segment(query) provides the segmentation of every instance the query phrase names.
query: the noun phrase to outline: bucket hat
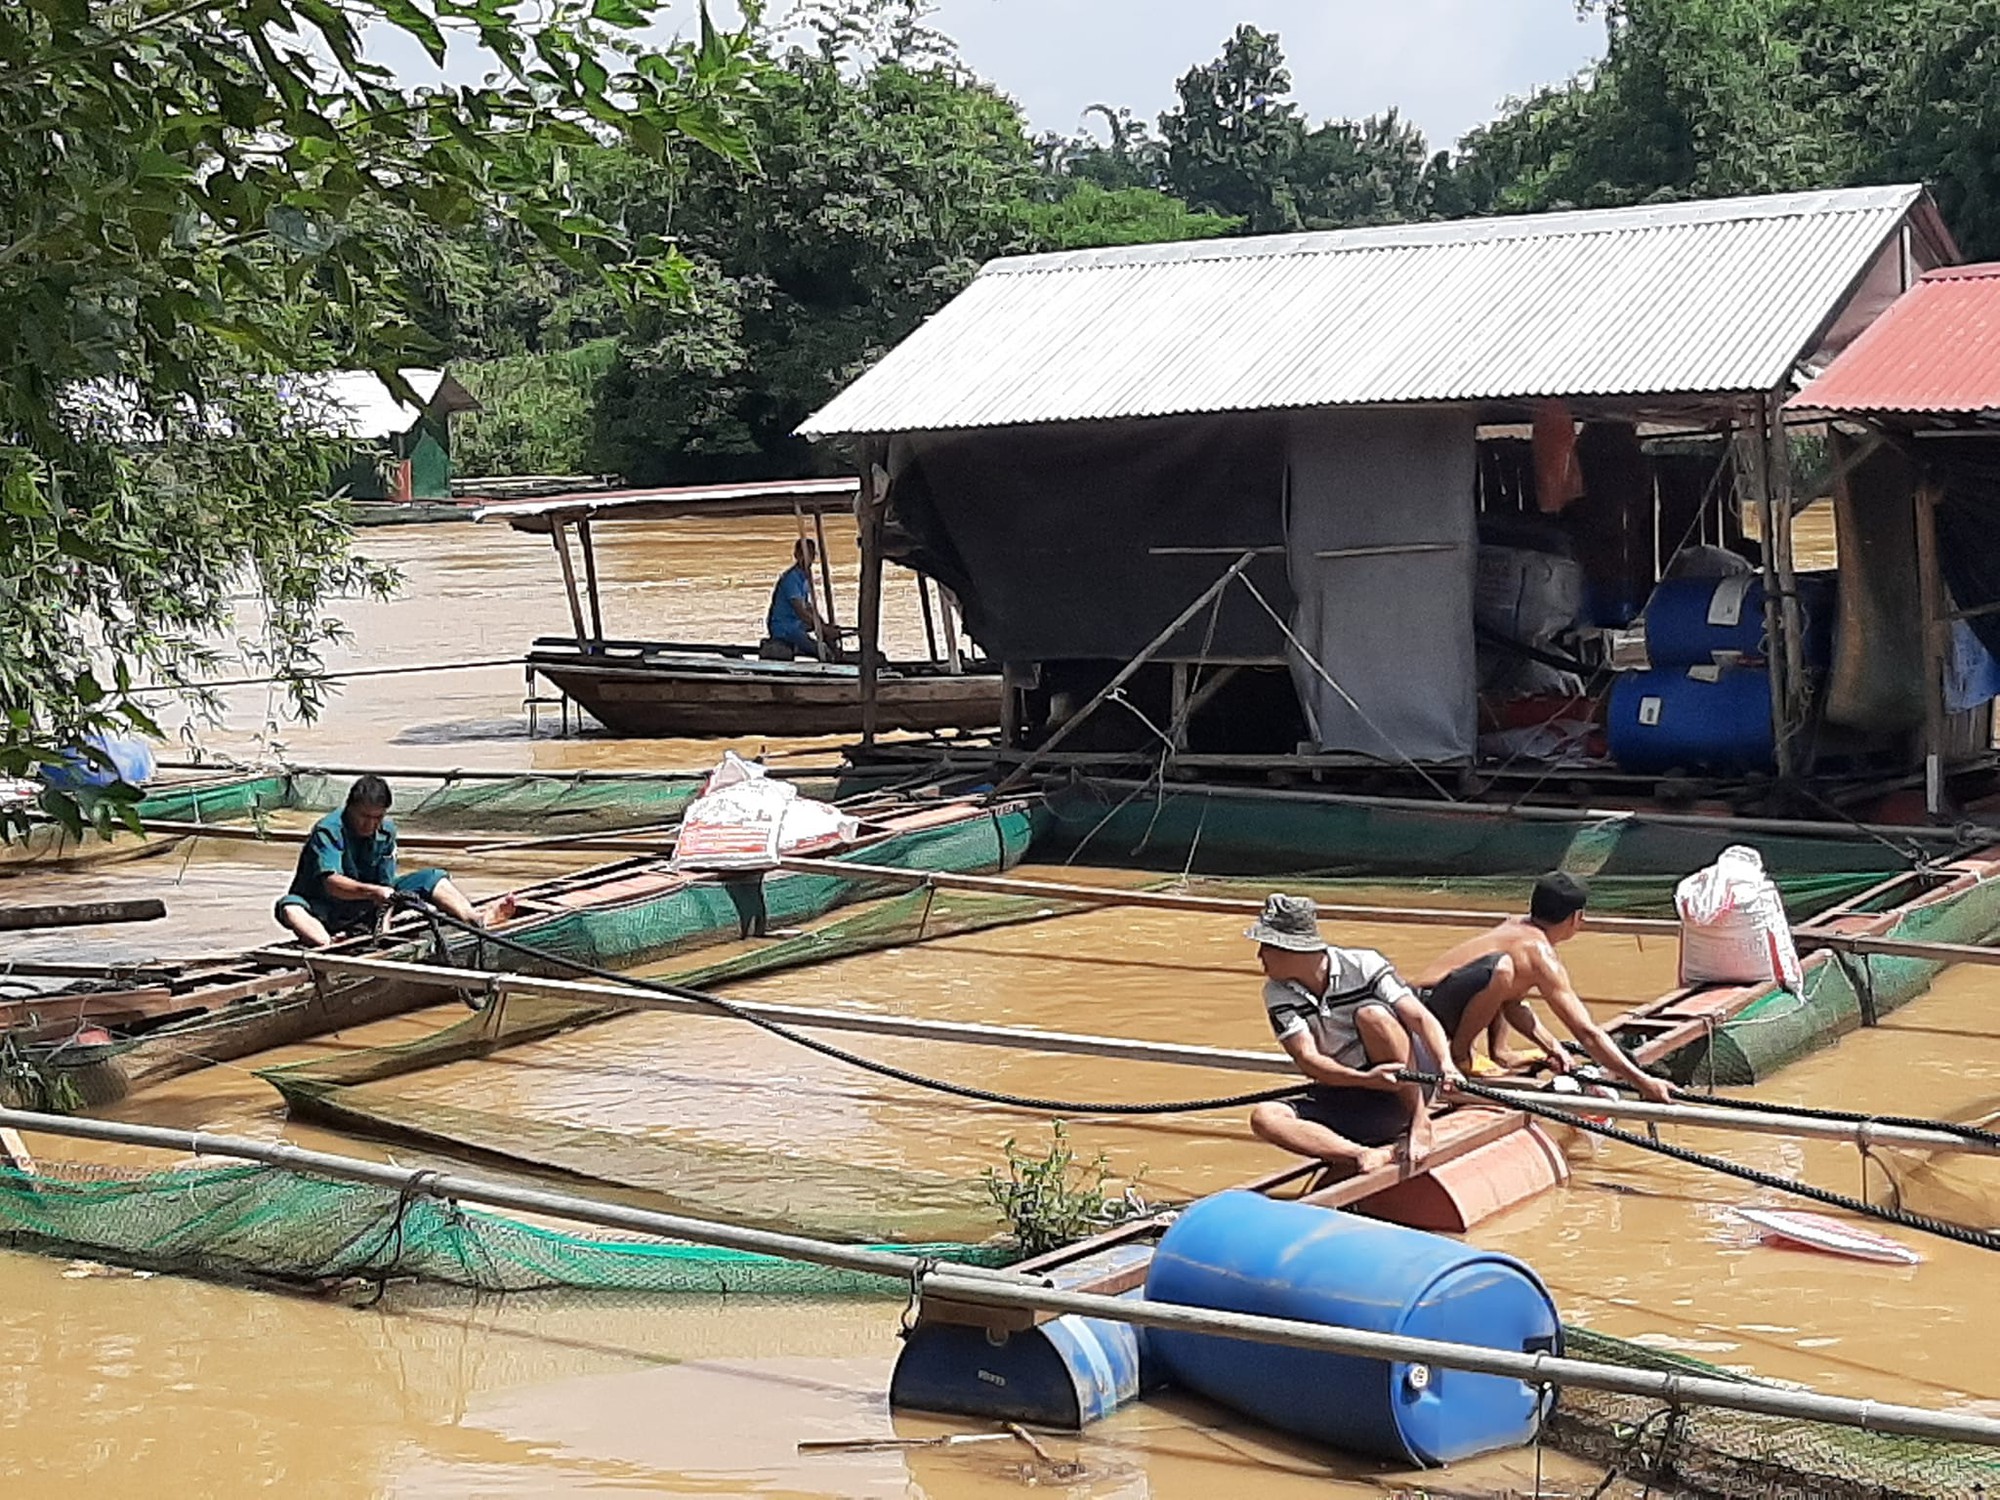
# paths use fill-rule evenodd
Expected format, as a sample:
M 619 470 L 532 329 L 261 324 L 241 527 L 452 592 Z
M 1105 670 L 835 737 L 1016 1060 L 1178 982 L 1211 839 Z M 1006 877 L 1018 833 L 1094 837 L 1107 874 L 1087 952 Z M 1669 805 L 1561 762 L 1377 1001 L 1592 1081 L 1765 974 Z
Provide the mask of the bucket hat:
M 1277 893 L 1268 897 L 1260 917 L 1245 933 L 1246 937 L 1258 943 L 1296 952 L 1320 952 L 1330 946 L 1319 932 L 1316 903 L 1308 897 Z

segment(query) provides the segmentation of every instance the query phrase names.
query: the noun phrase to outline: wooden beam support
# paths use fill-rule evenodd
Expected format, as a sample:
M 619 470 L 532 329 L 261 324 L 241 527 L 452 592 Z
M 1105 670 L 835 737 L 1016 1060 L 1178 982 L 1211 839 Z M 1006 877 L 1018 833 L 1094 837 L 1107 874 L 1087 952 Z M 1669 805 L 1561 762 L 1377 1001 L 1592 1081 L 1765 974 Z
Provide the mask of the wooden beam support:
M 145 899 L 0 907 L 0 931 L 17 931 L 159 920 L 167 915 L 165 904 L 155 897 Z
M 587 518 L 577 521 L 577 530 L 582 550 L 593 643 L 601 650 L 605 636 L 603 624 L 599 583 L 591 524 Z
M 1924 752 L 1925 810 L 1936 818 L 1947 815 L 1944 758 L 1946 748 L 1945 671 L 1951 628 L 1941 569 L 1936 526 L 1937 490 L 1927 481 L 1919 483 L 1914 496 L 1921 624 L 1923 645 Z
M 864 747 L 874 746 L 879 725 L 878 690 L 880 666 L 880 625 L 883 579 L 882 538 L 886 475 L 876 461 L 883 449 L 878 441 L 863 444 L 861 487 L 857 500 L 858 541 L 860 552 L 860 589 L 858 629 L 861 707 L 861 742 Z
M 573 561 L 570 553 L 565 526 L 561 521 L 552 521 L 550 534 L 559 562 L 565 585 L 567 601 L 579 650 L 587 650 L 587 631 Z
M 838 611 L 827 546 L 823 512 L 816 507 L 811 516 L 817 548 L 818 563 L 824 599 L 824 622 L 831 640 L 836 643 L 839 638 Z

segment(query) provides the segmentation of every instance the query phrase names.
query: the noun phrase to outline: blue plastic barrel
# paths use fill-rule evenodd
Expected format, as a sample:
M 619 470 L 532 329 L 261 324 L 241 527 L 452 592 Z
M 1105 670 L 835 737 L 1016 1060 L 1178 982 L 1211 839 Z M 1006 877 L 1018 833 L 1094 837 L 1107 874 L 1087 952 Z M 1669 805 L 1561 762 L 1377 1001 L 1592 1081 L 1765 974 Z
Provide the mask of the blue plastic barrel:
M 1132 1324 L 1066 1315 L 1024 1330 L 997 1332 L 965 1325 L 923 1322 L 907 1334 L 891 1375 L 891 1407 L 1079 1430 L 1137 1397 L 1141 1391 L 1144 1332 Z
M 1672 771 L 1738 773 L 1771 769 L 1775 759 L 1769 674 L 1760 667 L 1736 667 L 1691 676 L 1689 668 L 1658 668 L 1619 675 L 1610 697 L 1607 726 L 1608 750 L 1622 771 L 1651 776 Z
M 1644 610 L 1648 658 L 1654 667 L 1709 665 L 1720 651 L 1761 658 L 1766 655 L 1763 582 L 1756 574 L 1731 578 L 1687 578 L 1664 581 L 1656 587 Z M 1799 595 L 1805 628 L 1803 646 L 1807 666 L 1823 667 L 1830 661 L 1837 594 L 1833 574 L 1817 573 L 1798 575 Z
M 1534 1273 L 1520 1262 L 1439 1236 L 1329 1210 L 1236 1190 L 1202 1200 L 1183 1213 L 1163 1238 L 1149 1270 L 1145 1293 L 1161 1301 L 1518 1351 L 1560 1351 L 1560 1321 L 1552 1298 Z M 1437 1465 L 1531 1442 L 1547 1409 L 1544 1393 L 1522 1381 L 1155 1328 L 1147 1332 L 1147 1352 L 1171 1380 L 1278 1429 L 1391 1462 Z
M 110 760 L 109 768 L 80 750 L 69 750 L 61 761 L 41 765 L 37 772 L 45 785 L 56 791 L 71 793 L 87 790 L 102 790 L 121 781 L 135 787 L 144 787 L 157 771 L 151 744 L 141 737 L 103 734 L 87 735 L 84 742 Z

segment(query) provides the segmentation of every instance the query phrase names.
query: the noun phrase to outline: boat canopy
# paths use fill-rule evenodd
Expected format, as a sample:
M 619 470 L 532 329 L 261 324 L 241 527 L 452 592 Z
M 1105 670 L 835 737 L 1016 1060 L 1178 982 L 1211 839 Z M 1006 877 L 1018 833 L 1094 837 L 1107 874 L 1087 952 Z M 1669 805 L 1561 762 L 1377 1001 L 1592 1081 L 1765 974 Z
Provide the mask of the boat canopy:
M 523 532 L 547 533 L 559 526 L 597 521 L 650 521 L 710 517 L 728 518 L 798 514 L 816 516 L 851 511 L 860 485 L 852 476 L 697 486 L 618 490 L 584 490 L 499 502 L 481 507 L 473 514 L 476 522 L 503 521 Z

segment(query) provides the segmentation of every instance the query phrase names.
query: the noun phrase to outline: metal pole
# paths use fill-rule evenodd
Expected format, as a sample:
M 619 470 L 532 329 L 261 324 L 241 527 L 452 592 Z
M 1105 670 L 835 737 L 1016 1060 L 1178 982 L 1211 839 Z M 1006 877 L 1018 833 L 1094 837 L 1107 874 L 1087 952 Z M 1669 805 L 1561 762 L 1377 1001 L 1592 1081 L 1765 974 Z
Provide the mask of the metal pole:
M 909 1281 L 924 1265 L 915 1257 L 653 1211 L 566 1194 L 534 1190 L 432 1169 L 413 1169 L 303 1149 L 284 1143 L 261 1142 L 221 1135 L 0 1108 L 0 1126 L 25 1132 L 250 1161 L 311 1175 L 381 1187 L 408 1194 L 551 1216 L 611 1229 L 774 1256 Z M 1028 1283 L 1017 1274 L 965 1266 L 965 1281 L 975 1286 L 989 1279 Z
M 1679 1406 L 1704 1406 L 1943 1441 L 2000 1447 L 2000 1419 L 1870 1401 L 1841 1398 L 1759 1384 L 1640 1370 L 1561 1357 L 1333 1327 L 1308 1322 L 984 1280 L 941 1271 L 923 1278 L 922 1295 L 963 1305 L 1067 1314 L 1315 1350 L 1366 1359 L 1427 1365 L 1521 1380 L 1524 1384 L 1566 1386 L 1636 1396 Z
M 733 1006 L 758 1018 L 805 1029 L 841 1031 L 899 1038 L 1295 1077 L 1296 1067 L 1284 1053 L 1158 1042 L 1122 1037 L 923 1019 L 861 1011 L 731 1000 Z M 1725 1105 L 1655 1104 L 1635 1100 L 1559 1094 L 1531 1085 L 1484 1078 L 1483 1086 L 1519 1092 L 1535 1102 L 1576 1113 L 1727 1131 L 1832 1140 L 1861 1145 L 2000 1156 L 2000 1145 L 1943 1131 L 1870 1122 L 1732 1110 Z M 315 953 L 301 955 L 304 965 L 333 974 L 375 977 L 494 995 L 529 994 L 648 1010 L 716 1017 L 722 1014 L 705 1001 L 604 982 L 554 980 L 534 976 Z

